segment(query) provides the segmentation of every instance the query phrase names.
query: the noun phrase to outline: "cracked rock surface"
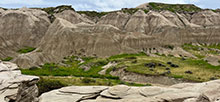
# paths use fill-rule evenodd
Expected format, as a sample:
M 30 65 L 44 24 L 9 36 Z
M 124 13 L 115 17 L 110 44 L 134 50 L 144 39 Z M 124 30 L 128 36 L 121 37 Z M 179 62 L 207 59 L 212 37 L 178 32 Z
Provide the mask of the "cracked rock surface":
M 10 62 L 4 62 L 0 61 L 0 102 L 15 102 L 13 101 L 18 102 L 37 102 L 38 89 L 36 85 L 37 81 L 38 83 L 39 78 L 35 76 L 22 75 L 20 70 L 18 70 L 18 66 L 17 65 Z
M 110 87 L 104 86 L 74 86 L 66 87 L 48 92 L 41 95 L 39 99 L 39 102 L 220 102 L 219 97 L 220 99 L 220 80 L 213 80 L 215 81 L 211 81 L 202 83 L 183 83 L 174 85 L 167 87 L 152 86 L 140 87 L 132 87 L 124 85 L 119 85 Z

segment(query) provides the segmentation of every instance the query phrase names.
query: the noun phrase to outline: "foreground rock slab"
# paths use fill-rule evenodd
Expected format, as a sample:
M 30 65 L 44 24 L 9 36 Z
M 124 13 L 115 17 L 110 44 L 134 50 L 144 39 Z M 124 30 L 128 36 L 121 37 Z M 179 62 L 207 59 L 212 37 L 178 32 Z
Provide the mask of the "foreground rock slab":
M 10 62 L 4 62 L 0 61 L 0 102 L 36 102 L 38 101 L 37 97 L 38 93 L 38 89 L 36 85 L 39 79 L 39 77 L 32 76 L 22 75 L 20 70 L 18 70 L 18 66 L 17 65 Z
M 142 87 L 132 87 L 124 85 L 119 85 L 110 87 L 100 86 L 74 86 L 66 87 L 48 92 L 41 95 L 39 101 L 40 102 L 220 102 L 220 80 L 215 80 L 213 81 L 201 83 L 183 83 L 174 85 L 167 87 L 150 86 Z

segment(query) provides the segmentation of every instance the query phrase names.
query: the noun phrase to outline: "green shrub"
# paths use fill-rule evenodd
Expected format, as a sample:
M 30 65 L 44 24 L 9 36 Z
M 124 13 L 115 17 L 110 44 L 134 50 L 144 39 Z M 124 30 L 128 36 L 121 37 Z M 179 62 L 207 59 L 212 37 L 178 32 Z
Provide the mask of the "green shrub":
M 137 57 L 133 56 L 129 57 L 125 57 L 125 59 L 137 59 Z
M 174 48 L 174 46 L 172 45 L 165 45 L 162 47 L 167 48 L 173 50 Z
M 101 66 L 103 66 L 109 63 L 108 62 L 107 60 L 98 60 L 100 61 L 96 62 L 96 65 Z
M 167 10 L 173 12 L 197 12 L 202 10 L 202 9 L 194 5 L 190 4 L 171 4 L 157 3 L 151 2 L 150 4 L 149 2 L 149 6 L 151 10 L 161 11 L 162 10 Z
M 41 9 L 49 14 L 53 14 L 52 15 L 55 13 L 59 13 L 64 11 L 65 10 L 71 10 L 76 11 L 71 7 L 73 6 L 65 5 L 60 5 L 62 6 L 53 7 L 43 8 Z
M 30 67 L 29 70 L 37 70 L 39 68 L 34 66 L 32 67 Z
M 28 53 L 34 51 L 36 48 L 26 46 L 26 47 L 23 48 L 17 51 L 19 53 Z
M 183 78 L 183 76 L 181 75 L 174 75 L 171 77 L 179 79 L 177 78 Z
M 135 13 L 140 9 L 136 8 L 124 8 L 121 10 L 123 13 L 127 13 L 132 15 L 133 14 Z
M 41 95 L 41 94 L 52 90 L 61 88 L 66 86 L 68 86 L 64 84 L 57 80 L 55 80 L 45 79 L 41 77 L 39 82 L 37 84 L 39 91 L 39 95 Z
M 10 61 L 14 58 L 12 57 L 9 57 L 2 59 L 2 61 Z
M 96 80 L 89 78 L 83 78 L 82 81 L 84 83 L 88 83 L 86 84 L 91 83 L 95 83 L 96 81 Z
M 100 18 L 105 15 L 109 13 L 110 12 L 103 12 L 89 11 L 77 11 L 77 13 L 82 14 L 84 14 L 90 17 L 96 17 Z

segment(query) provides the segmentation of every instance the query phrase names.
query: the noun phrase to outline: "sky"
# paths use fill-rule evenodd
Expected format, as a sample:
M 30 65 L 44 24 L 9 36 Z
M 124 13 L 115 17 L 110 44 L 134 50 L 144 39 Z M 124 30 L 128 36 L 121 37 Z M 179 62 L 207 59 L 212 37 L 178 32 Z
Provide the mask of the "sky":
M 149 2 L 158 2 L 174 4 L 194 4 L 202 8 L 206 8 L 215 9 L 220 8 L 220 0 L 0 0 L 0 7 L 7 8 L 12 8 L 31 7 L 55 7 L 59 5 L 72 5 L 73 8 L 78 11 L 109 11 L 118 10 L 122 8 L 133 8 L 141 4 Z

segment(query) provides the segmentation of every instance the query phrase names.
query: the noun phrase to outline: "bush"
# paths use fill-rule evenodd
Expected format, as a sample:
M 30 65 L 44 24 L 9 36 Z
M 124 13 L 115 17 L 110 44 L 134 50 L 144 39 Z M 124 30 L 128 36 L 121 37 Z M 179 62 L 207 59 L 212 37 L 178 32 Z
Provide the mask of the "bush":
M 105 15 L 109 13 L 110 12 L 103 12 L 89 11 L 77 11 L 77 13 L 82 14 L 84 14 L 90 17 L 96 17 L 100 18 Z
M 150 10 L 157 10 L 155 11 L 167 10 L 173 12 L 197 12 L 202 10 L 202 9 L 194 5 L 188 4 L 170 4 L 156 3 L 153 2 L 149 3 Z
M 2 59 L 2 61 L 10 61 L 14 58 L 10 57 L 9 57 Z
M 91 83 L 95 83 L 96 81 L 96 80 L 89 78 L 83 78 L 82 81 L 84 83 L 88 83 L 86 84 Z
M 67 5 L 60 5 L 62 6 L 53 7 L 43 8 L 41 9 L 49 14 L 53 15 L 55 13 L 59 13 L 64 11 L 65 10 L 71 10 L 76 11 L 71 7 L 73 6 Z
M 126 57 L 126 59 L 137 59 L 137 57 L 133 56 L 129 57 Z
M 66 86 L 68 86 L 64 84 L 57 80 L 55 80 L 45 79 L 41 77 L 39 82 L 37 84 L 39 91 L 39 95 L 41 95 L 41 94 L 52 90 L 61 88 Z
M 99 65 L 103 66 L 109 63 L 107 62 L 109 61 L 103 60 L 101 60 L 95 63 L 99 66 L 101 66 Z
M 24 47 L 24 48 L 17 51 L 19 53 L 28 53 L 33 51 L 37 48 L 29 47 Z
M 29 70 L 36 70 L 40 68 L 34 66 L 32 67 L 30 67 Z
M 162 47 L 167 48 L 173 50 L 174 48 L 174 46 L 172 45 L 165 45 Z

